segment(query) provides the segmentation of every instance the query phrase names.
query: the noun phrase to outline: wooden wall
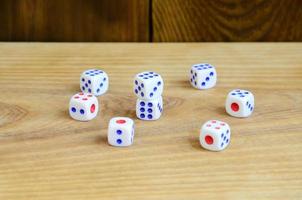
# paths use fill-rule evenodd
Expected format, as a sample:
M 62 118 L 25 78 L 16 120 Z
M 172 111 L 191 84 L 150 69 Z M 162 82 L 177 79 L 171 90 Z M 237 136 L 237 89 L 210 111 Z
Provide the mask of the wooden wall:
M 154 41 L 184 41 L 188 42 L 199 41 L 302 41 L 302 0 L 163 0 L 153 0 Z
M 9 41 L 85 41 L 89 42 L 96 41 L 149 41 L 148 0 L 0 0 L 0 40 Z
M 302 41 L 302 0 L 1 0 L 0 5 L 0 41 L 54 41 L 113 42 L 118 41 L 143 42 L 156 42 L 233 41 Z

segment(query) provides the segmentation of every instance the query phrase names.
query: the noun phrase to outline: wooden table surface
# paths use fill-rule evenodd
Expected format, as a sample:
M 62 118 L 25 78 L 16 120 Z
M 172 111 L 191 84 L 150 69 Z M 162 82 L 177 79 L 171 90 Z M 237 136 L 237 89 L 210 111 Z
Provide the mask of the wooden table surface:
M 157 44 L 102 44 L 10 43 L 0 43 L 0 199 L 47 199 L 51 200 L 68 199 L 76 200 L 81 199 L 214 199 L 272 199 L 277 200 L 292 199 L 302 199 L 302 43 L 249 43 L 225 44 L 221 43 Z M 126 148 L 116 148 L 108 145 L 106 135 L 109 118 L 116 116 L 124 116 L 135 118 L 135 97 L 132 91 L 133 78 L 136 73 L 151 69 L 161 74 L 165 80 L 164 96 L 164 114 L 160 120 L 152 122 L 136 120 L 136 133 L 133 146 Z M 110 78 L 110 88 L 106 95 L 99 97 L 101 110 L 97 118 L 89 122 L 80 122 L 72 120 L 68 114 L 68 99 L 79 90 L 79 76 L 82 71 L 97 66 L 106 71 Z M 230 124 L 232 131 L 231 144 L 224 152 L 209 152 L 200 147 L 198 137 L 201 124 L 210 119 L 220 119 Z M 244 119 L 232 118 L 225 113 L 224 104 L 227 93 L 234 88 L 248 89 L 254 93 L 256 104 L 254 113 L 251 117 Z M 191 65 L 199 62 L 209 62 L 217 67 L 218 83 L 215 88 L 204 91 L 193 89 L 188 83 L 188 73 Z

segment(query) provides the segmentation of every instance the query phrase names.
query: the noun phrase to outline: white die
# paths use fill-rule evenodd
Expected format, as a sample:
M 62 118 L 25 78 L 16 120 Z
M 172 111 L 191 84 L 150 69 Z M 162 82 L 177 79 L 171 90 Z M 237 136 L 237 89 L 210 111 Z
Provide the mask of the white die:
M 200 131 L 200 143 L 203 148 L 213 151 L 220 151 L 224 149 L 229 145 L 230 141 L 231 132 L 228 124 L 224 122 L 216 120 L 211 120 L 203 124 L 203 125 Z
M 108 128 L 108 143 L 113 146 L 118 146 L 123 147 L 132 145 L 134 137 L 134 122 L 132 119 L 125 117 L 115 117 L 110 120 Z
M 225 105 L 226 111 L 229 115 L 236 117 L 247 117 L 251 115 L 254 109 L 254 96 L 250 91 L 238 89 L 235 89 L 228 94 L 227 97 Z
M 193 87 L 199 89 L 208 89 L 214 87 L 216 84 L 217 78 L 217 74 L 214 66 L 211 65 L 207 63 L 199 63 L 201 64 L 196 64 L 191 67 L 190 74 L 190 82 Z
M 109 84 L 109 78 L 107 74 L 103 71 L 98 69 L 90 69 L 83 72 L 80 78 L 80 87 L 82 92 L 91 93 L 95 95 L 95 96 L 99 96 L 103 94 L 108 90 Z
M 160 118 L 163 111 L 163 102 L 162 97 L 161 95 L 158 99 L 150 100 L 145 100 L 137 99 L 136 106 L 136 114 L 139 119 L 146 120 L 156 120 Z
M 88 93 L 84 93 L 80 92 L 71 97 L 69 105 L 69 112 L 71 117 L 76 120 L 83 121 L 88 121 L 96 117 L 99 109 L 99 106 L 97 98 L 93 95 Z
M 154 72 L 143 72 L 136 75 L 134 81 L 134 92 L 138 98 L 146 100 L 151 100 L 159 98 L 162 95 L 163 91 L 163 87 L 164 83 L 162 77 L 158 74 Z

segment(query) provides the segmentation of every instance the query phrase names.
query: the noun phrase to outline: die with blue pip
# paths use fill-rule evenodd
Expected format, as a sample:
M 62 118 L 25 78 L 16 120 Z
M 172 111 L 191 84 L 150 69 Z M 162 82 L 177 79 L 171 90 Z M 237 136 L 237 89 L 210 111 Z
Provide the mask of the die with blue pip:
M 195 88 L 201 90 L 207 89 L 211 88 L 215 86 L 217 81 L 217 74 L 214 66 L 210 64 L 206 63 L 199 63 L 201 64 L 196 64 L 191 67 L 189 77 L 191 85 Z
M 163 111 L 163 103 L 162 96 L 159 97 L 159 98 L 152 100 L 147 100 L 137 99 L 136 106 L 136 114 L 139 119 L 148 120 L 156 120 L 160 118 Z
M 163 111 L 163 101 L 162 96 L 164 84 L 162 77 L 158 73 L 151 71 L 146 71 L 137 74 L 134 79 L 134 92 L 138 99 L 137 98 L 136 107 L 136 114 L 139 119 L 144 120 L 156 120 L 160 118 Z
M 80 78 L 80 88 L 82 92 L 86 93 L 90 93 L 96 96 L 99 96 L 103 94 L 108 90 L 109 84 L 109 78 L 107 74 L 102 70 L 98 69 L 90 69 L 83 72 Z
M 164 83 L 162 77 L 157 73 L 150 71 L 148 72 L 144 72 L 140 73 L 135 76 L 134 85 L 134 92 L 139 99 L 149 100 L 153 100 L 158 98 L 162 95 L 163 91 L 163 87 Z

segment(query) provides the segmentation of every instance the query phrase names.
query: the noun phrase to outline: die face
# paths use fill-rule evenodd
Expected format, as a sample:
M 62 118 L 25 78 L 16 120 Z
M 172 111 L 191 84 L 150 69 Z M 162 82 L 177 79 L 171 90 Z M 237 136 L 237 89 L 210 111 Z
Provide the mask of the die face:
M 78 93 L 71 97 L 69 105 L 69 112 L 71 117 L 76 120 L 83 121 L 87 121 L 91 120 L 96 117 L 99 109 L 99 106 L 97 98 L 93 95 L 88 93 Z
M 134 92 L 138 98 L 146 100 L 151 100 L 159 98 L 162 95 L 163 91 L 163 87 L 164 83 L 162 77 L 158 74 L 154 72 L 149 72 L 151 71 L 147 72 L 143 72 L 136 75 L 134 81 Z
M 108 143 L 113 146 L 116 146 L 123 147 L 132 145 L 134 138 L 134 122 L 132 119 L 125 117 L 115 117 L 110 120 L 108 130 Z
M 207 63 L 201 63 L 192 66 L 190 72 L 190 82 L 193 87 L 199 89 L 208 89 L 214 87 L 216 84 L 217 79 L 217 75 L 215 67 Z
M 227 97 L 225 107 L 228 114 L 235 117 L 247 117 L 251 115 L 254 109 L 254 96 L 251 92 L 246 90 L 237 89 L 230 92 Z
M 203 125 L 200 132 L 200 143 L 203 148 L 213 151 L 220 151 L 224 149 L 229 145 L 230 141 L 231 133 L 230 128 L 228 124 L 224 122 L 216 120 L 210 120 Z
M 80 78 L 80 85 L 82 92 L 91 93 L 95 95 L 95 96 L 99 96 L 103 94 L 108 90 L 109 84 L 109 78 L 107 74 L 103 71 L 98 69 L 91 69 L 83 72 Z
M 137 99 L 136 106 L 136 112 L 137 118 L 141 119 L 142 120 L 152 121 L 153 120 L 157 120 L 160 118 L 163 111 L 163 101 L 161 95 L 158 99 L 152 100 L 145 100 Z

